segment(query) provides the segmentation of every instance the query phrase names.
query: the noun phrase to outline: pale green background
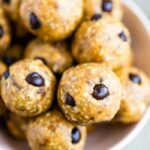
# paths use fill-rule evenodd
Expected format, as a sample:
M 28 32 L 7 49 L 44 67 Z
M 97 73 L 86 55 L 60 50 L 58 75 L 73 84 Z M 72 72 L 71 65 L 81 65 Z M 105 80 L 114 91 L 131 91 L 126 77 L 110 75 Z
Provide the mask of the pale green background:
M 149 121 L 142 131 L 142 133 L 141 131 L 138 135 L 132 142 L 122 149 L 123 150 L 150 150 L 150 121 Z M 132 0 L 134 1 L 141 7 L 144 12 L 148 17 L 150 20 L 150 0 Z

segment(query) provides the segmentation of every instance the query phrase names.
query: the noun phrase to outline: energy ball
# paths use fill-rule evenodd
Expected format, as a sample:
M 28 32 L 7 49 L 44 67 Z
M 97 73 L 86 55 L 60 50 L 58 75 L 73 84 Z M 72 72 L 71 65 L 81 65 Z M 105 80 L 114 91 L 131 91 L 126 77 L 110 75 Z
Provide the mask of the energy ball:
M 75 35 L 74 40 L 72 44 L 72 54 L 76 60 L 76 61 L 80 63 L 91 62 L 95 62 L 107 65 L 108 66 L 112 69 L 116 69 L 121 67 L 128 66 L 131 64 L 132 60 L 132 54 L 130 46 L 130 41 L 131 41 L 129 32 L 125 26 L 120 22 L 113 18 L 108 17 L 104 17 L 96 21 L 91 21 L 83 22 L 82 24 L 77 31 Z
M 25 140 L 26 138 L 26 133 L 28 125 L 29 119 L 30 118 L 21 117 L 17 115 L 13 114 L 15 113 L 10 113 L 9 112 L 8 117 L 6 121 L 6 124 L 9 131 L 14 137 L 18 139 Z
M 150 103 L 150 82 L 147 76 L 140 70 L 134 67 L 127 67 L 129 68 L 124 68 L 117 71 L 117 74 L 121 82 L 123 90 L 122 91 L 122 99 L 120 109 L 117 114 L 114 120 L 118 121 L 122 123 L 133 123 L 139 121 L 142 117 L 147 108 L 149 103 Z
M 56 82 L 55 78 L 51 71 L 39 60 L 25 59 L 27 60 L 22 60 L 12 65 L 4 72 L 1 83 L 1 91 L 2 97 L 5 103 L 5 104 L 9 110 L 18 115 L 25 117 L 30 117 L 38 115 L 44 112 L 49 109 L 52 103 L 54 95 L 54 91 Z
M 83 150 L 86 138 L 86 127 L 81 127 L 67 121 L 63 114 L 57 110 L 53 110 L 52 112 L 49 112 L 36 118 L 36 119 L 29 123 L 29 126 L 27 132 L 27 136 L 28 142 L 32 150 Z
M 115 116 L 120 107 L 121 97 L 121 85 L 119 80 L 117 76 L 109 69 L 108 68 L 95 63 L 86 63 L 88 64 L 84 64 L 73 67 L 64 72 L 59 85 L 57 96 L 59 105 L 67 118 L 67 119 L 80 125 L 90 125 L 92 124 L 110 120 Z
M 22 0 L 20 10 L 20 14 L 23 22 L 28 29 L 34 34 L 41 38 L 41 39 L 53 41 L 60 41 L 65 39 L 71 35 L 81 20 L 83 15 L 83 1 L 81 0 L 35 0 Z
M 26 58 L 39 59 L 43 61 L 54 73 L 59 74 L 63 73 L 65 70 L 72 66 L 73 60 L 70 54 L 67 50 L 68 50 L 68 47 L 66 43 L 65 42 L 61 42 L 53 44 L 49 42 L 45 42 L 37 39 L 32 41 L 31 41 L 27 47 L 25 51 L 25 55 L 24 57 Z
M 0 96 L 0 116 L 2 116 L 6 113 L 7 109 L 1 97 L 1 93 Z M 5 71 L 6 69 L 6 65 L 0 61 L 0 79 L 1 77 Z
M 10 28 L 7 20 L 5 16 L 2 8 L 1 7 L 0 5 L 0 53 L 1 53 L 9 46 L 11 38 L 10 33 Z
M 121 0 L 84 0 L 84 5 L 85 15 L 85 19 L 90 20 L 101 18 L 101 16 L 110 16 L 115 18 L 119 20 L 121 20 L 123 15 L 121 4 Z

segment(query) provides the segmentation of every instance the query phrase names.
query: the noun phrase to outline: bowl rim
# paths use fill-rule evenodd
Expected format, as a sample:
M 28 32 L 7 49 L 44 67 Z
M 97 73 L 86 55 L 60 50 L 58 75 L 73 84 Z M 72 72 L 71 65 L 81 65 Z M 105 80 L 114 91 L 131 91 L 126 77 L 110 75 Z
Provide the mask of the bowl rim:
M 111 146 L 110 150 L 119 150 L 121 149 L 132 141 L 140 132 L 144 127 L 150 118 L 150 106 L 145 113 L 142 119 L 141 120 L 135 127 L 123 140 L 116 144 L 112 147 Z M 150 39 L 150 23 L 148 19 L 144 13 L 139 7 L 140 6 L 138 6 L 131 0 L 122 0 L 123 4 L 124 5 L 129 9 L 131 10 L 141 23 L 147 32 L 149 36 Z
M 142 119 L 129 134 L 129 135 L 125 137 L 122 141 L 116 144 L 111 148 L 109 149 L 114 150 L 119 150 L 121 149 L 132 141 L 139 133 L 144 127 L 150 118 L 150 106 L 145 113 L 145 114 Z M 136 5 L 138 4 L 134 4 L 136 3 L 130 0 L 122 0 L 123 4 L 124 5 L 129 8 L 140 21 L 143 26 L 147 32 L 149 36 L 150 39 L 150 22 L 146 15 L 144 13 L 139 7 L 139 6 Z

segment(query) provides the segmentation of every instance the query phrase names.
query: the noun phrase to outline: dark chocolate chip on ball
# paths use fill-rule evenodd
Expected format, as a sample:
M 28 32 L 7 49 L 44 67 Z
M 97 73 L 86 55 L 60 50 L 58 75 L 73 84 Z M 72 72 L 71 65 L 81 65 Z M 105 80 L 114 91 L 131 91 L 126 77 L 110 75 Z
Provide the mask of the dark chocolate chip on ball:
M 5 79 L 6 81 L 8 79 L 10 75 L 9 68 L 7 68 L 3 75 L 3 76 Z
M 105 85 L 101 84 L 97 85 L 94 87 L 94 89 L 93 94 L 92 94 L 94 98 L 98 99 L 96 100 L 101 100 L 105 98 L 109 95 L 109 91 L 107 87 Z
M 130 73 L 129 76 L 129 78 L 132 82 L 140 85 L 142 81 L 140 76 L 136 74 L 132 73 Z
M 31 28 L 35 30 L 40 28 L 41 26 L 41 24 L 38 18 L 35 14 L 35 13 L 32 12 L 30 15 L 30 21 L 29 19 L 31 27 Z
M 113 9 L 113 4 L 112 0 L 102 0 L 102 10 L 105 12 L 111 12 Z
M 35 59 L 40 60 L 47 66 L 48 66 L 48 64 L 47 60 L 42 57 L 35 57 Z
M 3 3 L 10 4 L 11 0 L 2 0 Z
M 73 107 L 76 106 L 74 98 L 68 93 L 66 95 L 66 101 L 65 101 L 67 105 L 69 105 Z
M 76 144 L 80 141 L 81 137 L 81 133 L 79 129 L 78 128 L 74 128 L 72 131 L 72 143 L 75 144 Z
M 34 86 L 40 87 L 38 86 L 44 86 L 45 85 L 45 81 L 43 77 L 38 73 L 36 72 L 34 72 L 30 74 L 26 77 L 26 81 L 30 84 Z
M 2 26 L 0 24 L 0 38 L 2 38 L 4 34 L 4 30 Z
M 120 39 L 125 42 L 127 41 L 127 38 L 124 32 L 122 31 L 119 35 Z
M 94 14 L 91 18 L 92 21 L 96 21 L 102 18 L 102 15 L 100 14 Z

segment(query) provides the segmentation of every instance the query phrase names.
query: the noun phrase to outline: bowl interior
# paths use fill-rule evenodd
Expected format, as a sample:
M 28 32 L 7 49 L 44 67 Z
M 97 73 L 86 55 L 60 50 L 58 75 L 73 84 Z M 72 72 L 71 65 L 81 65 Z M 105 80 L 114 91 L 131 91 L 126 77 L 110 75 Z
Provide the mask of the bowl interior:
M 87 142 L 85 149 L 88 150 L 100 150 L 98 149 L 104 150 L 109 149 L 113 147 L 128 137 L 128 139 L 132 132 L 138 132 L 139 126 L 143 125 L 147 121 L 144 121 L 149 119 L 145 117 L 144 117 L 143 118 L 139 123 L 132 125 L 125 126 L 121 125 L 98 125 L 94 131 L 92 131 L 88 137 Z M 147 64 L 150 64 L 150 58 L 149 60 L 150 52 L 149 48 L 150 46 L 150 41 L 149 43 L 150 38 L 149 34 L 142 22 L 136 15 L 133 10 L 126 5 L 124 3 L 124 12 L 125 10 L 124 22 L 129 29 L 131 33 L 133 41 L 132 42 L 132 46 L 135 53 L 136 61 L 136 65 L 142 69 L 149 75 L 150 75 L 150 70 Z M 25 142 L 18 141 L 11 138 L 0 129 L 0 149 L 11 150 L 30 150 Z
M 103 150 L 112 149 L 116 150 L 117 148 L 119 149 L 130 141 L 142 128 L 149 118 L 149 112 L 150 114 L 149 108 L 145 114 L 140 122 L 138 123 L 126 126 L 120 125 L 115 125 L 110 124 L 106 125 L 99 125 L 96 130 L 92 132 L 88 138 L 86 148 L 84 149 L 89 150 L 99 150 L 99 149 Z M 132 6 L 128 7 L 130 5 L 130 1 L 128 5 L 127 1 L 124 5 L 124 22 L 130 31 L 131 32 L 132 40 L 132 46 L 135 56 L 135 65 L 142 69 L 145 72 L 150 76 L 150 69 L 148 65 L 150 62 L 149 55 L 150 57 L 150 35 L 145 25 L 144 25 L 142 20 L 135 14 L 136 10 L 134 10 L 134 6 L 132 9 Z

